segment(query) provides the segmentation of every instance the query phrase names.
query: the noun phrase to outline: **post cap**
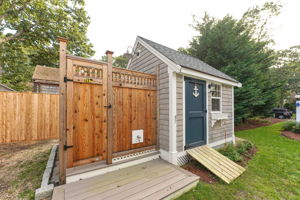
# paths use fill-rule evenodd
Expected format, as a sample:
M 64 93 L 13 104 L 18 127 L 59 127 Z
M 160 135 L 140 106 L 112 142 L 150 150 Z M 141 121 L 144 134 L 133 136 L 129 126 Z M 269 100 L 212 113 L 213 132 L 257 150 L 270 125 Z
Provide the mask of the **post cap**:
M 63 37 L 58 37 L 57 40 L 61 42 L 66 42 L 67 44 L 68 41 L 69 40 Z
M 114 52 L 107 50 L 105 54 L 108 55 L 106 54 L 111 54 L 111 56 Z

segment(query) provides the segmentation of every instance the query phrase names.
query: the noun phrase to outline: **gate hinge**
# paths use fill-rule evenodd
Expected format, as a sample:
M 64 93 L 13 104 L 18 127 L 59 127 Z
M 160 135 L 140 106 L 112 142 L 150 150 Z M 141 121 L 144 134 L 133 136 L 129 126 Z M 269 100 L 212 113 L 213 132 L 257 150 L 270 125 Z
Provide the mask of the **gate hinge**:
M 70 79 L 66 78 L 68 77 L 64 77 L 64 82 L 68 82 L 68 81 L 72 82 L 74 80 Z
M 68 145 L 64 145 L 64 150 L 66 150 L 70 148 L 73 148 L 73 145 L 69 146 Z

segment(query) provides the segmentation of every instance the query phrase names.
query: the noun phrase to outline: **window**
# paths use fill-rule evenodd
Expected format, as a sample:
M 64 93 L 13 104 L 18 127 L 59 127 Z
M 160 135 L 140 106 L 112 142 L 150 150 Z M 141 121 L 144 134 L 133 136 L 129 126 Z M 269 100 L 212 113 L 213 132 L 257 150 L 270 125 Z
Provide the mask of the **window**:
M 220 112 L 221 110 L 221 86 L 217 84 L 211 84 L 210 87 L 211 97 L 212 111 L 215 112 Z

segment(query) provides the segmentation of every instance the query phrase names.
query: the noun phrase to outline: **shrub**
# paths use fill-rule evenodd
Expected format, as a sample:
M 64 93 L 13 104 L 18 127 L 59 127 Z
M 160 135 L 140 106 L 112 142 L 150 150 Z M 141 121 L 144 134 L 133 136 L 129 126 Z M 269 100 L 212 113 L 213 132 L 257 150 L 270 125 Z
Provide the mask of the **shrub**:
M 241 157 L 237 150 L 233 144 L 229 144 L 227 145 L 223 148 L 219 150 L 219 152 L 230 159 L 234 161 L 240 161 L 241 159 Z
M 296 123 L 295 121 L 288 121 L 290 122 L 286 122 L 283 126 L 282 129 L 285 131 L 289 131 L 300 134 L 300 123 Z
M 239 142 L 235 147 L 233 144 L 229 144 L 224 147 L 220 149 L 219 150 L 220 153 L 232 160 L 236 162 L 241 161 L 242 158 L 241 155 L 247 153 L 247 151 L 254 147 L 253 143 L 252 143 L 248 141 L 241 141 L 243 142 Z
M 250 118 L 249 117 L 248 121 L 255 121 L 261 123 L 270 123 L 271 121 L 262 116 L 258 116 Z
M 244 141 L 239 143 L 238 143 L 236 147 L 238 152 L 241 154 L 243 154 L 249 150 L 254 147 L 253 143 L 252 143 L 249 141 Z

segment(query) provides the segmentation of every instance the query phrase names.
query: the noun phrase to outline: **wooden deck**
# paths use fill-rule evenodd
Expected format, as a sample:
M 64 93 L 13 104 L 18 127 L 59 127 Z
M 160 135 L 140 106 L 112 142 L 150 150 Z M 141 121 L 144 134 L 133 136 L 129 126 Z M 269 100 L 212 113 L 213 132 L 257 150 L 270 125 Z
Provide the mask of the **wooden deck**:
M 239 176 L 245 171 L 245 169 L 232 161 L 215 150 L 207 146 L 203 146 L 195 148 L 188 150 L 186 152 L 203 165 L 209 170 L 217 176 L 227 183 L 229 183 L 234 180 Z
M 54 188 L 52 200 L 65 200 L 98 199 L 96 200 L 105 199 L 111 199 L 115 200 L 122 199 L 149 199 L 153 200 L 158 199 L 168 199 L 173 198 L 185 192 L 193 187 L 198 183 L 199 177 L 183 169 L 166 162 L 160 159 L 156 159 L 151 161 L 105 174 L 60 186 Z

